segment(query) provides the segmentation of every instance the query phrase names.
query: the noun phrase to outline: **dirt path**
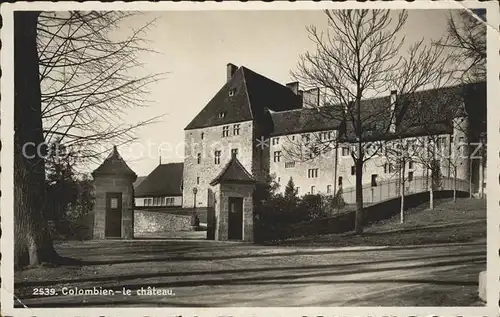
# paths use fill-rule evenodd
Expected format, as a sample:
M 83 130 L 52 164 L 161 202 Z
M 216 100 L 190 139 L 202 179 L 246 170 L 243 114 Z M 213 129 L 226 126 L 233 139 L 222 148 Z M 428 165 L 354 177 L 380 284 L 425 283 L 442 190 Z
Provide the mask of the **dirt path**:
M 23 271 L 16 276 L 16 293 L 27 307 L 90 306 L 170 306 L 174 307 L 193 306 L 413 306 L 477 305 L 476 297 L 478 273 L 486 267 L 486 246 L 484 242 L 457 244 L 383 248 L 379 247 L 341 248 L 307 248 L 267 247 L 234 243 L 218 243 L 207 241 L 91 241 L 83 243 L 65 243 L 57 246 L 61 254 L 85 260 L 87 264 L 81 267 L 42 268 Z M 77 288 L 84 289 L 100 288 L 115 291 L 114 295 L 102 296 L 65 296 L 61 294 L 64 287 L 68 290 Z M 32 296 L 33 289 L 39 287 L 54 288 L 59 296 Z M 149 287 L 172 292 L 162 295 L 137 295 L 137 289 Z M 129 296 L 115 293 L 127 288 L 133 293 Z

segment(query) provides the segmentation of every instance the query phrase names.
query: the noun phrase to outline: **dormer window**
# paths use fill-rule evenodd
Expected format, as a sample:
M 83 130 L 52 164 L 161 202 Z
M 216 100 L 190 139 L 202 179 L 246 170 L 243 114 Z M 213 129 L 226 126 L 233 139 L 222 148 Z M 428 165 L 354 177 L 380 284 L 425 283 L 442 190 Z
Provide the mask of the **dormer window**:
M 224 117 L 225 119 L 226 114 L 226 113 L 227 112 L 223 111 L 219 113 L 219 118 L 223 119 Z
M 229 97 L 231 97 L 235 95 L 236 91 L 236 89 L 230 89 L 229 92 Z

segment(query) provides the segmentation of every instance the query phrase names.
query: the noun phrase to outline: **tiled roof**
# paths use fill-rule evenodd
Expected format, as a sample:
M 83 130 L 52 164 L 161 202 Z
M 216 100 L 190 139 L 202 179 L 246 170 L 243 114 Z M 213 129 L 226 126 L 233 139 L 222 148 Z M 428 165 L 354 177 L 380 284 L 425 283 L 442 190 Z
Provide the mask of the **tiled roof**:
M 277 111 L 298 108 L 302 107 L 302 100 L 300 96 L 294 94 L 289 88 L 263 76 L 243 66 L 238 68 L 229 82 L 225 83 L 219 91 L 187 126 L 185 130 L 201 128 L 250 120 L 261 117 L 265 112 L 264 108 L 268 108 Z M 222 112 L 226 114 L 222 117 L 218 116 Z
M 474 130 L 485 131 L 486 109 L 486 99 L 485 83 L 479 83 L 449 87 L 439 89 L 420 91 L 410 95 L 399 95 L 397 100 L 395 113 L 396 131 L 392 136 L 414 136 L 428 134 L 449 133 L 453 131 L 452 119 L 465 113 L 469 116 L 470 124 Z M 345 132 L 343 138 L 347 141 L 355 141 L 353 122 L 349 117 L 342 115 L 342 107 L 337 105 L 318 108 L 303 108 L 296 110 L 277 112 L 269 111 L 272 124 L 270 135 L 280 135 L 338 129 Z M 362 100 L 361 109 L 361 119 L 364 131 L 370 130 L 371 134 L 366 136 L 365 140 L 391 137 L 386 132 L 391 121 L 390 108 L 390 96 Z M 352 115 L 356 114 L 351 110 Z
M 231 159 L 223 169 L 219 175 L 209 184 L 213 186 L 221 182 L 254 182 L 254 179 L 248 171 L 244 167 L 234 155 Z
M 99 167 L 92 172 L 92 177 L 103 175 L 115 175 L 128 176 L 132 178 L 132 182 L 136 180 L 137 176 L 133 170 L 128 166 L 119 153 L 116 146 L 114 146 L 113 149 L 109 155 Z
M 183 163 L 168 163 L 158 165 L 138 186 L 135 191 L 135 197 L 175 196 L 182 196 Z
M 145 180 L 147 176 L 138 176 L 136 180 L 133 184 L 133 187 L 136 188 Z
M 335 108 L 324 108 L 319 111 L 319 109 L 304 108 L 301 109 L 277 112 L 270 112 L 271 117 L 273 124 L 271 135 L 274 136 L 317 131 L 338 129 L 342 123 L 341 118 Z

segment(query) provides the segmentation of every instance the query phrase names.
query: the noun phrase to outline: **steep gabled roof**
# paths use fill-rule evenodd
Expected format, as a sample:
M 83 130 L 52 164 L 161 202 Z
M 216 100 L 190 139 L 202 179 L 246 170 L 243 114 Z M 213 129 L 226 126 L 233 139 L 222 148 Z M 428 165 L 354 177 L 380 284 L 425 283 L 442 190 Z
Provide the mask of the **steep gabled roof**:
M 187 126 L 184 130 L 188 130 L 207 127 L 246 121 L 258 118 L 264 114 L 266 107 L 276 111 L 298 108 L 302 106 L 302 98 L 294 93 L 288 88 L 243 66 L 238 68 L 231 79 L 226 83 L 222 87 L 208 103 Z M 226 114 L 222 117 L 218 116 L 222 112 Z
M 103 175 L 108 175 L 127 176 L 132 178 L 132 182 L 136 180 L 137 176 L 133 170 L 128 166 L 119 153 L 116 146 L 114 146 L 112 151 L 100 166 L 92 172 L 92 177 Z
M 231 159 L 222 170 L 220 174 L 209 184 L 213 186 L 221 182 L 241 182 L 245 183 L 249 182 L 253 182 L 255 181 L 251 174 L 248 172 L 234 155 Z
M 178 196 L 182 195 L 183 163 L 169 163 L 158 165 L 138 186 L 135 191 L 135 197 L 144 197 L 149 196 L 153 197 L 158 196 Z

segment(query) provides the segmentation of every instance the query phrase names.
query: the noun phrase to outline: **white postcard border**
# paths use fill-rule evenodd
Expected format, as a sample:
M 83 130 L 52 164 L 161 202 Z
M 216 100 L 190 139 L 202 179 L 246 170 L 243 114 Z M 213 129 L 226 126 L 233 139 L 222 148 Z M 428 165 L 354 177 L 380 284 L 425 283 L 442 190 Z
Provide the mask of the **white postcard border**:
M 500 108 L 498 104 L 500 97 L 500 62 L 499 58 L 500 46 L 499 34 L 500 15 L 498 2 L 494 1 L 487 2 L 469 1 L 424 1 L 411 2 L 400 1 L 384 2 L 310 2 L 300 1 L 296 2 L 278 1 L 270 3 L 262 2 L 162 2 L 117 2 L 103 3 L 90 1 L 81 3 L 73 2 L 23 2 L 1 5 L 0 10 L 3 18 L 1 59 L 2 75 L 0 83 L 2 100 L 0 133 L 2 144 L 0 159 L 2 170 L 0 177 L 1 198 L 0 202 L 2 234 L 0 248 L 2 254 L 1 269 L 1 315 L 10 316 L 201 316 L 369 316 L 495 316 L 499 315 L 500 273 L 500 260 L 499 256 L 500 238 L 500 201 L 496 198 L 500 196 L 499 176 L 500 172 L 500 140 L 495 135 L 500 132 Z M 182 11 L 197 10 L 306 10 L 360 8 L 381 9 L 459 9 L 464 8 L 487 8 L 487 52 L 488 58 L 487 91 L 488 115 L 487 130 L 488 134 L 487 171 L 487 251 L 487 305 L 483 307 L 345 307 L 265 308 L 261 307 L 245 308 L 86 308 L 13 308 L 13 242 L 14 234 L 13 229 L 13 120 L 13 22 L 12 11 L 17 10 L 34 10 L 51 11 L 84 10 Z

